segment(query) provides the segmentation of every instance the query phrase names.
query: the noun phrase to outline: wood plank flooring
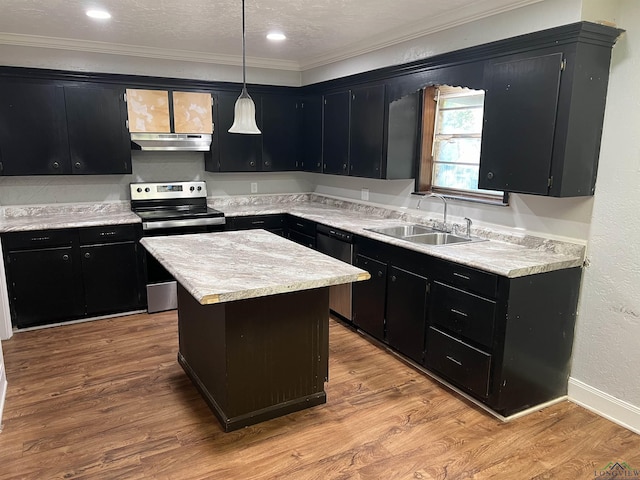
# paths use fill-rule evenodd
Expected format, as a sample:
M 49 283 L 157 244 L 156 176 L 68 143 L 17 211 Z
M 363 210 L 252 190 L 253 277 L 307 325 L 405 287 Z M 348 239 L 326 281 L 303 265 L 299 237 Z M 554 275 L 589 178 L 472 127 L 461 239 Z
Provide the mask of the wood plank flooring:
M 3 345 L 9 387 L 0 439 L 0 479 L 98 478 L 103 479 L 331 479 L 594 479 L 594 472 L 611 462 L 624 461 L 633 467 L 640 467 L 640 437 L 568 401 L 509 423 L 502 423 L 342 325 L 331 320 L 330 333 L 330 380 L 327 386 L 328 404 L 226 434 L 177 363 L 177 320 L 175 312 L 152 315 L 143 314 L 18 333 Z

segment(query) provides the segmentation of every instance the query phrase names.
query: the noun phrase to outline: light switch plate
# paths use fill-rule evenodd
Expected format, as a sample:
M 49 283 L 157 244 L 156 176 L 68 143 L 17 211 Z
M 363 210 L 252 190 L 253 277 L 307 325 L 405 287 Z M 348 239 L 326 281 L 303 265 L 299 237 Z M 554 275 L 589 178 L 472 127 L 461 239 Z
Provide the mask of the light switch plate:
M 365 188 L 362 188 L 361 191 L 361 200 L 369 201 L 369 189 Z
M 258 191 L 258 186 L 257 182 L 251 182 L 251 187 L 250 185 L 251 193 L 257 193 Z

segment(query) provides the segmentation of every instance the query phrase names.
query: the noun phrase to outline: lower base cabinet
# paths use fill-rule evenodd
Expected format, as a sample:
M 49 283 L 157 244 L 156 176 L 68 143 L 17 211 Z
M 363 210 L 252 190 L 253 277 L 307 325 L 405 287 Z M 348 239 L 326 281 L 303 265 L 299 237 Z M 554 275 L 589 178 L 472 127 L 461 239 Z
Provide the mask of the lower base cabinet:
M 1 236 L 2 241 L 12 323 L 18 329 L 99 315 L 125 312 L 144 308 L 145 300 L 144 296 L 143 259 L 137 242 L 141 233 L 139 224 L 119 226 L 6 233 Z
M 396 351 L 503 416 L 507 416 L 566 395 L 581 272 L 579 267 L 514 278 L 508 278 L 443 260 L 369 239 L 357 237 L 356 242 L 356 265 L 370 272 L 372 279 L 354 286 L 354 324 L 363 331 L 384 342 Z

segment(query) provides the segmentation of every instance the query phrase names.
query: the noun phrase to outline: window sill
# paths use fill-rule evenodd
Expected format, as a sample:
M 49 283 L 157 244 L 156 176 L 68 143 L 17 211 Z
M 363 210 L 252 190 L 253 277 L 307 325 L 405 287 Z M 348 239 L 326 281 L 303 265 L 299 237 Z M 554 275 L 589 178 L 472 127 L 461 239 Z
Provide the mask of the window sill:
M 416 192 L 412 192 L 412 195 L 427 196 L 432 193 L 436 193 L 448 199 L 488 205 L 504 207 L 509 206 L 509 194 L 505 193 L 503 199 L 493 198 L 480 195 L 467 195 L 442 191 L 418 191 Z

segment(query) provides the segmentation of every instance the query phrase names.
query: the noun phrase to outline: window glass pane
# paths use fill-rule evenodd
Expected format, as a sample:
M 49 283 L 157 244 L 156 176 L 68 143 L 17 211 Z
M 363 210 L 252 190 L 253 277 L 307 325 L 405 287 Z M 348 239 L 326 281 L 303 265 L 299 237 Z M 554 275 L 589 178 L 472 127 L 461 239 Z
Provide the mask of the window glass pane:
M 440 108 L 444 109 L 456 107 L 483 107 L 484 101 L 484 95 L 471 95 L 467 96 L 440 97 Z
M 483 111 L 479 108 L 473 108 L 471 109 L 439 110 L 438 114 L 436 134 L 460 134 L 481 133 L 483 117 Z
M 480 156 L 481 138 L 446 138 L 448 137 L 440 138 L 436 137 L 434 141 L 434 158 L 436 162 L 467 163 L 472 163 L 479 165 Z
M 478 167 L 473 166 L 450 164 L 436 164 L 434 170 L 433 185 L 437 187 L 471 190 L 477 190 L 478 186 Z

